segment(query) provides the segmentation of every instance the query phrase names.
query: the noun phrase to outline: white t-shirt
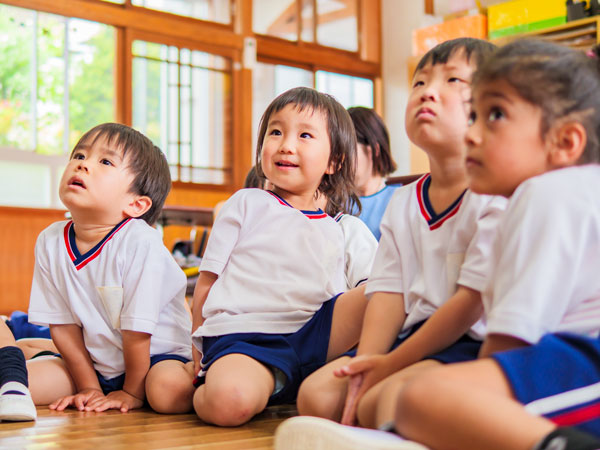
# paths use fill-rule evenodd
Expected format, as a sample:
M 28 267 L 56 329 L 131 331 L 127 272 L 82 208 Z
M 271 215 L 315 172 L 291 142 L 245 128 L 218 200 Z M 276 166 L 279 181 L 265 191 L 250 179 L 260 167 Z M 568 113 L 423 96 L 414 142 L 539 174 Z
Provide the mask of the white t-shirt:
M 334 219 L 341 226 L 344 237 L 345 249 L 345 273 L 346 287 L 348 290 L 358 286 L 366 281 L 370 275 L 378 243 L 371 231 L 363 221 L 357 217 L 348 214 L 338 213 Z
M 600 325 L 600 165 L 587 165 L 551 171 L 523 182 L 511 197 L 505 215 L 499 226 L 498 239 L 495 249 L 495 267 L 493 280 L 483 297 L 487 318 L 488 333 L 510 335 L 534 344 L 546 333 L 567 331 L 590 336 L 599 336 Z
M 85 344 L 96 369 L 106 378 L 112 378 L 125 373 L 121 329 L 151 334 L 150 355 L 170 353 L 191 359 L 191 318 L 184 305 L 185 299 L 186 277 L 163 244 L 160 233 L 142 220 L 127 219 L 115 227 L 100 243 L 83 255 L 77 251 L 72 221 L 63 221 L 52 224 L 39 235 L 35 250 L 36 257 L 29 310 L 29 321 L 40 325 L 57 324 L 76 324 L 81 326 Z
M 203 308 L 204 324 L 194 332 L 194 337 L 213 336 L 244 332 L 291 333 L 300 329 L 326 301 L 344 290 L 344 275 L 343 236 L 340 226 L 322 211 L 299 211 L 271 192 L 258 189 L 243 189 L 236 192 L 223 206 L 215 222 L 199 270 L 215 273 L 218 277 L 209 292 Z
M 455 293 L 459 284 L 481 292 L 486 287 L 489 274 L 489 258 L 495 237 L 497 224 L 506 204 L 505 198 L 474 194 L 469 189 L 445 211 L 436 215 L 429 203 L 428 190 L 431 175 L 426 175 L 415 182 L 397 189 L 388 206 L 380 227 L 382 233 L 371 275 L 367 283 L 366 294 L 369 296 L 376 292 L 402 293 L 407 317 L 402 328 L 406 329 L 430 316 Z M 483 324 L 479 320 L 471 329 L 469 334 L 476 338 L 482 338 L 486 332 Z

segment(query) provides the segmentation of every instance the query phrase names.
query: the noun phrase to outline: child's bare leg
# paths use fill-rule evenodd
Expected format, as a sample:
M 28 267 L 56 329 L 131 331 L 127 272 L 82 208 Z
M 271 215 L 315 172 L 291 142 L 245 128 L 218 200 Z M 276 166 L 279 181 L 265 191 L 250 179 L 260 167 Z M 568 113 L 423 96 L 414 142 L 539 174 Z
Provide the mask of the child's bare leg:
M 415 377 L 420 376 L 426 371 L 441 366 L 440 362 L 433 360 L 425 360 L 407 367 L 386 378 L 367 391 L 359 402 L 357 412 L 358 423 L 364 427 L 377 429 L 386 424 L 393 423 L 396 415 L 397 401 L 399 393 L 407 381 Z
M 300 415 L 307 415 L 321 417 L 331 419 L 339 422 L 341 419 L 347 391 L 348 379 L 336 377 L 333 373 L 334 370 L 346 364 L 351 359 L 347 355 L 337 359 L 322 367 L 313 373 L 303 381 L 300 387 L 297 399 L 297 408 Z
M 398 432 L 405 437 L 425 444 L 436 449 L 484 448 L 488 450 L 530 450 L 534 445 L 555 428 L 554 424 L 542 418 L 531 415 L 513 398 L 510 387 L 500 367 L 491 359 L 486 358 L 472 362 L 448 365 L 428 372 L 407 382 L 399 395 L 395 425 Z
M 54 343 L 51 339 L 43 338 L 23 338 L 16 341 L 16 345 L 22 350 L 25 356 L 25 359 L 29 360 L 30 359 L 37 354 L 43 351 L 49 351 L 55 353 L 59 353 Z
M 12 332 L 4 320 L 0 320 L 0 348 L 8 346 L 17 346 Z
M 184 363 L 176 360 L 165 360 L 157 363 L 151 367 L 147 375 L 145 384 L 147 400 L 153 410 L 160 413 L 172 414 L 189 412 L 192 408 L 192 399 L 194 392 L 193 380 L 194 376 L 193 371 L 193 362 Z
M 76 392 L 76 387 L 69 373 L 63 360 L 57 357 L 47 356 L 49 357 L 42 357 L 27 361 L 27 366 L 29 377 L 29 387 L 33 400 L 36 405 L 48 405 L 59 398 L 75 394 Z
M 263 411 L 274 389 L 275 379 L 269 368 L 248 356 L 240 354 L 230 354 L 218 359 L 212 364 L 206 375 L 206 382 L 196 390 L 193 399 L 193 406 L 199 418 L 206 422 L 222 426 L 236 426 L 246 423 L 255 415 Z
M 364 294 L 365 284 L 341 294 L 337 299 L 334 308 L 327 357 L 327 361 L 330 361 L 347 351 L 357 344 L 360 336 L 365 311 L 367 304 L 367 299 Z

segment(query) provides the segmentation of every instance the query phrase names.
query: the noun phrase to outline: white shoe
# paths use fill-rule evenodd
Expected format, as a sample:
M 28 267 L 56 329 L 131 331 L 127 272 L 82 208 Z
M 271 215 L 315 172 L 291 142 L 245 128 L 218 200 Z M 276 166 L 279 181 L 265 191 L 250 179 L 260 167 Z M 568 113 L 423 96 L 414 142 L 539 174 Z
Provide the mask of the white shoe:
M 21 383 L 17 382 L 7 382 L 0 389 L 0 420 L 5 421 L 31 421 L 35 420 L 37 416 L 37 412 L 29 391 L 27 387 Z
M 276 430 L 274 440 L 274 450 L 362 450 L 366 449 L 375 450 L 427 450 L 426 446 L 406 440 L 395 434 L 383 431 L 347 426 L 325 419 L 307 416 L 299 416 L 285 420 Z

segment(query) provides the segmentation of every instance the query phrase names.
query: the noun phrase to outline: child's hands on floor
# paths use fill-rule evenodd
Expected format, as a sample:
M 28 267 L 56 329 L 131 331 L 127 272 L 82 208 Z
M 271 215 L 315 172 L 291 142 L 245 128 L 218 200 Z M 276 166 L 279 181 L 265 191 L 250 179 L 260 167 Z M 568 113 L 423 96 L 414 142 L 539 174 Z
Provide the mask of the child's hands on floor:
M 58 411 L 62 411 L 68 407 L 71 406 L 82 412 L 89 404 L 105 397 L 103 393 L 100 389 L 88 388 L 89 389 L 84 389 L 76 394 L 60 398 L 49 405 L 49 409 Z
M 351 426 L 356 425 L 356 418 L 358 403 L 366 391 L 385 378 L 390 375 L 389 370 L 389 364 L 386 363 L 385 355 L 361 355 L 351 359 L 347 364 L 335 370 L 334 375 L 338 377 L 349 377 L 347 394 L 341 422 L 342 424 Z
M 93 401 L 89 402 L 85 409 L 87 411 L 101 412 L 110 409 L 118 409 L 122 412 L 126 412 L 133 409 L 137 409 L 142 407 L 144 403 L 142 399 L 136 397 L 122 390 L 111 392 L 103 398 L 98 398 Z

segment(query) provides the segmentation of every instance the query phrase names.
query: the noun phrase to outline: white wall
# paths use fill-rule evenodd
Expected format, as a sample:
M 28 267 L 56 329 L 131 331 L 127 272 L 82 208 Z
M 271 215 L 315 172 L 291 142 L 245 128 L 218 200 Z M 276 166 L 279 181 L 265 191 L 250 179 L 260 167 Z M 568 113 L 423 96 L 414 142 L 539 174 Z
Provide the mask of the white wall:
M 424 14 L 424 0 L 382 0 L 382 70 L 383 92 L 383 110 L 384 118 L 390 134 L 392 153 L 398 165 L 397 175 L 402 175 L 410 173 L 410 148 L 408 139 L 405 134 L 404 121 L 404 114 L 409 92 L 409 82 L 407 68 L 407 58 L 411 55 L 412 35 L 413 29 L 431 24 L 433 18 Z

